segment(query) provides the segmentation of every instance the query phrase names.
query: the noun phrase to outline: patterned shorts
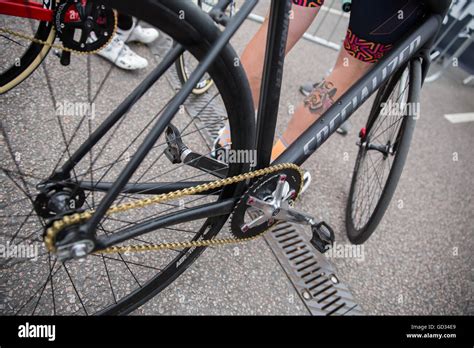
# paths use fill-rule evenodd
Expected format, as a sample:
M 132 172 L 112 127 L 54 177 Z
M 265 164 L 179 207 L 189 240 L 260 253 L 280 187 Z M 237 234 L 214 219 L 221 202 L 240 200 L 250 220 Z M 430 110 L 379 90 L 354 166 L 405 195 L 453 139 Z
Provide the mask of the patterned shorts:
M 344 48 L 350 55 L 362 61 L 372 63 L 376 62 L 398 42 L 423 16 L 425 12 L 423 8 L 422 1 L 418 0 L 352 0 L 351 13 L 349 25 L 344 42 Z M 320 7 L 324 4 L 324 0 L 292 0 L 295 5 L 307 7 Z

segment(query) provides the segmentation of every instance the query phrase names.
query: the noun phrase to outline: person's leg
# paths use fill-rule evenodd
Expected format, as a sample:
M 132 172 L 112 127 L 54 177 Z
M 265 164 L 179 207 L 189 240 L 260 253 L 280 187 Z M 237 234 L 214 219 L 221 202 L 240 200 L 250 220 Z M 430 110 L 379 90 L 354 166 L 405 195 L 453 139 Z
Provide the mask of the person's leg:
M 255 35 L 249 43 L 243 53 L 241 59 L 242 64 L 246 72 L 250 85 L 255 106 L 257 107 L 259 101 L 260 89 L 262 78 L 268 28 L 268 16 Z M 292 6 L 292 16 L 290 22 L 286 50 L 286 54 L 292 49 L 309 27 L 318 13 L 320 6 L 315 5 L 323 1 L 318 1 L 312 3 L 316 6 L 312 7 L 306 7 L 295 5 Z M 298 0 L 293 1 L 298 3 Z
M 350 55 L 345 49 L 340 51 L 335 67 L 322 83 L 318 85 L 295 111 L 294 115 L 290 121 L 287 128 L 282 137 L 282 140 L 287 146 L 293 142 L 316 120 L 342 95 L 349 89 L 351 85 L 370 69 L 371 64 L 358 60 Z M 276 151 L 273 155 L 274 159 L 280 154 Z
M 272 154 L 273 161 L 312 124 L 342 95 L 386 53 L 398 39 L 402 37 L 420 17 L 423 13 L 420 0 L 393 0 L 387 1 L 353 0 L 351 18 L 343 48 L 340 52 L 334 68 L 328 77 L 322 82 L 305 98 L 304 103 L 297 108 L 284 134 L 275 145 Z
M 267 17 L 264 22 L 246 47 L 241 57 L 241 61 L 247 75 L 251 89 L 254 105 L 258 108 L 260 89 L 262 78 L 267 35 L 269 22 Z M 290 51 L 309 27 L 316 16 L 324 0 L 293 0 L 292 12 L 289 26 L 286 53 Z M 231 143 L 230 130 L 228 126 L 226 126 L 220 130 L 219 134 L 214 143 L 214 149 L 224 148 Z M 305 5 L 300 7 L 298 4 Z M 213 154 L 217 153 L 214 150 Z

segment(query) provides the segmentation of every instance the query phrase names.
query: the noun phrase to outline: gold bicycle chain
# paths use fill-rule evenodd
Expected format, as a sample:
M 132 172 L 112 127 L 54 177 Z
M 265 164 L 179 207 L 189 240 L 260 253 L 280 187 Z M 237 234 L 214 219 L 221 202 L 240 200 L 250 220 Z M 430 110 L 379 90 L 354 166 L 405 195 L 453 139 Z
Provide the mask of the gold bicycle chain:
M 291 163 L 277 165 L 254 171 L 196 186 L 159 195 L 153 197 L 132 202 L 123 203 L 109 208 L 105 215 L 107 216 L 160 203 L 174 199 L 196 194 L 223 187 L 277 172 L 286 169 L 291 169 L 295 170 L 299 173 L 302 183 L 303 177 L 303 173 L 300 167 Z M 166 250 L 169 249 L 182 249 L 196 247 L 227 245 L 241 243 L 257 239 L 265 233 L 265 231 L 255 236 L 246 238 L 233 238 L 202 240 L 141 245 L 115 246 L 94 252 L 103 254 Z M 66 216 L 61 219 L 56 221 L 47 229 L 44 241 L 47 249 L 51 252 L 56 252 L 55 239 L 58 233 L 69 226 L 86 222 L 93 216 L 95 210 L 89 210 L 84 212 Z
M 18 38 L 33 42 L 34 43 L 47 46 L 61 50 L 77 54 L 91 54 L 96 53 L 97 50 L 93 52 L 84 52 L 78 51 L 65 47 L 61 45 L 50 43 L 27 35 L 7 28 L 0 28 L 0 32 L 2 32 L 6 34 L 9 34 Z M 55 30 L 54 28 L 51 30 Z

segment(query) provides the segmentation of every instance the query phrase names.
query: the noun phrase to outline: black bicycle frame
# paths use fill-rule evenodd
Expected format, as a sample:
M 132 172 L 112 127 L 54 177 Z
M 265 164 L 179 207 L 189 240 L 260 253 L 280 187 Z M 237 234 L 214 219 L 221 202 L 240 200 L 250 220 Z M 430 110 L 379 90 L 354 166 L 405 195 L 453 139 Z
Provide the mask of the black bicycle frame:
M 318 120 L 307 129 L 274 163 L 294 163 L 301 165 L 310 156 L 333 134 L 337 128 L 353 114 L 363 102 L 379 88 L 390 76 L 407 62 L 417 56 L 423 57 L 424 77 L 429 66 L 429 51 L 435 35 L 441 26 L 442 14 L 432 14 L 416 29 L 411 32 L 362 78 L 358 81 Z M 173 118 L 179 108 L 231 38 L 243 23 L 259 0 L 246 0 L 236 15 L 226 22 L 226 28 L 182 88 L 170 102 L 132 158 L 114 183 L 104 184 L 89 183 L 89 189 L 108 191 L 95 211 L 91 220 L 81 226 L 81 231 L 93 233 L 109 208 L 120 193 L 127 192 L 140 192 L 143 187 L 126 185 Z M 282 80 L 291 5 L 291 0 L 272 1 L 270 13 L 266 52 L 257 123 L 256 146 L 258 150 L 257 167 L 263 168 L 269 165 L 277 119 Z M 69 173 L 74 167 L 87 153 L 165 72 L 184 50 L 178 44 L 168 54 L 154 71 L 144 80 L 75 153 L 71 158 L 52 178 L 58 179 L 70 179 Z M 130 228 L 119 233 L 114 237 L 102 237 L 99 243 L 100 247 L 106 247 L 147 232 L 170 225 L 201 218 L 228 214 L 232 211 L 235 200 L 231 199 L 225 201 L 198 207 L 156 218 L 137 228 Z M 189 187 L 189 182 L 178 183 L 164 187 L 148 188 L 145 193 L 162 193 Z M 221 0 L 217 10 L 225 9 L 230 0 Z
M 266 167 L 270 162 L 278 113 L 281 90 L 285 57 L 285 52 L 289 26 L 289 14 L 291 7 L 291 1 L 285 0 L 283 1 L 273 1 L 270 12 L 268 33 L 260 97 L 257 124 L 256 148 L 258 149 L 257 158 L 257 169 Z

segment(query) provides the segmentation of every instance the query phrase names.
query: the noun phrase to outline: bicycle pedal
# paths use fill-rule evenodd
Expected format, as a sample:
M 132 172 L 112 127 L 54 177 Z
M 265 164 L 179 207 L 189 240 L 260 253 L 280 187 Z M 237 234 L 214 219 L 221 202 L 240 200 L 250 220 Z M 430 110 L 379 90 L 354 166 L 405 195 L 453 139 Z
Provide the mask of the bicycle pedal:
M 315 224 L 311 226 L 313 235 L 310 242 L 319 252 L 324 253 L 331 248 L 333 244 L 335 239 L 335 235 L 333 230 L 326 222 L 322 221 L 321 223 Z
M 167 128 L 165 132 L 165 136 L 167 145 L 167 147 L 164 152 L 166 156 L 173 164 L 177 164 L 182 163 L 182 154 L 188 149 L 181 139 L 181 135 L 178 129 L 174 125 L 170 123 Z
M 185 145 L 182 139 L 180 131 L 175 126 L 170 123 L 165 132 L 167 147 L 164 151 L 164 153 L 169 160 L 174 164 L 178 164 L 183 163 L 187 165 L 204 171 L 221 178 L 226 177 L 228 169 L 227 165 L 214 159 L 202 155 L 194 152 Z

